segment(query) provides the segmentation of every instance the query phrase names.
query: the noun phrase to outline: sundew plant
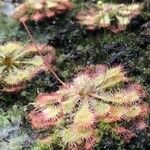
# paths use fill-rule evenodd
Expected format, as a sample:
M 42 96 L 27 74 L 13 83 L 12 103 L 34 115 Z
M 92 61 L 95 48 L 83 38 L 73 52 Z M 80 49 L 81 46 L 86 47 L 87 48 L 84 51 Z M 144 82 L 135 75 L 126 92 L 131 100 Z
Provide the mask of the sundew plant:
M 34 0 L 25 0 L 25 2 L 18 7 L 13 15 L 13 17 L 22 22 L 22 21 L 26 21 L 30 20 L 39 21 L 44 19 L 45 18 L 49 18 L 53 17 L 57 14 L 59 14 L 66 11 L 73 9 L 71 8 L 73 7 L 71 2 L 69 1 L 71 0 L 38 0 L 40 1 Z
M 135 3 L 127 5 L 128 4 L 122 4 L 108 3 L 104 3 L 100 1 L 97 1 L 99 2 L 95 5 L 89 7 L 89 8 L 81 10 L 82 11 L 78 13 L 76 17 L 79 23 L 84 26 L 91 30 L 99 28 L 107 28 L 112 31 L 116 33 L 117 32 L 124 30 L 129 23 L 131 18 L 139 14 L 143 6 L 143 4 L 141 3 Z
M 85 150 L 93 148 L 94 144 L 100 140 L 100 136 L 97 127 L 98 123 L 103 122 L 110 124 L 121 122 L 135 122 L 135 118 L 142 118 L 144 124 L 144 118 L 147 117 L 149 108 L 147 103 L 144 102 L 143 99 L 146 95 L 144 90 L 142 86 L 136 83 L 130 84 L 124 89 L 114 88 L 116 86 L 121 82 L 128 82 L 129 80 L 126 76 L 121 66 L 119 66 L 112 68 L 107 68 L 107 66 L 101 65 L 93 65 L 83 69 L 82 71 L 78 73 L 71 83 L 66 83 L 67 88 L 62 87 L 57 91 L 53 93 L 44 93 L 39 95 L 36 100 L 35 105 L 35 109 L 29 113 L 29 118 L 33 127 L 34 128 L 43 129 L 49 128 L 51 131 L 49 136 L 45 141 L 50 144 L 56 143 L 60 145 L 64 148 L 71 149 L 83 149 Z M 135 133 L 118 124 L 111 129 L 123 137 L 125 141 L 130 140 L 135 134 Z
M 28 81 L 38 74 L 38 73 L 42 71 L 47 70 L 44 60 L 39 56 L 39 54 L 33 44 L 31 44 L 23 45 L 22 43 L 14 42 L 10 42 L 3 45 L 0 45 L 0 78 L 1 90 L 10 92 L 17 91 L 23 88 L 24 88 L 26 81 Z M 55 51 L 53 47 L 47 46 L 44 44 L 42 44 L 38 45 L 38 46 L 45 59 L 49 62 L 49 64 L 53 61 L 54 57 Z

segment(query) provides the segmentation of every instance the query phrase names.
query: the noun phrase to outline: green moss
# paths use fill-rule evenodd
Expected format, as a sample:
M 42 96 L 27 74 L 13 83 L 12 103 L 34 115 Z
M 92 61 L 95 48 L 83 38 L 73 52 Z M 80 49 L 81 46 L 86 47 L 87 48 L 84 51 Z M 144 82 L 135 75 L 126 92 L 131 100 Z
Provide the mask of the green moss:
M 0 112 L 0 145 L 0 149 L 2 149 L 21 150 L 24 142 L 27 142 L 26 147 L 30 147 L 29 145 L 33 142 L 29 135 L 28 134 L 22 126 L 23 123 L 22 120 L 23 111 L 21 106 L 15 105 L 10 109 L 6 112 L 1 109 Z
M 33 150 L 53 150 L 52 147 L 47 144 L 37 143 L 30 149 Z
M 20 30 L 20 26 L 18 22 L 17 22 L 11 18 L 8 17 L 1 14 L 0 15 L 0 44 L 1 44 L 8 41 L 13 41 L 18 40 L 25 41 L 27 37 L 26 38 L 26 33 Z

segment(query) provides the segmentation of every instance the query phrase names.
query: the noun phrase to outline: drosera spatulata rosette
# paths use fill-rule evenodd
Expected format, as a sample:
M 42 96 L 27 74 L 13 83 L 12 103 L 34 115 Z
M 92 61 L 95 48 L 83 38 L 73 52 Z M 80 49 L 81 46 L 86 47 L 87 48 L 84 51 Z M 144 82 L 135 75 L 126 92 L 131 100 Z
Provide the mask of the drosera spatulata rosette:
M 115 123 L 135 120 L 137 118 L 144 118 L 148 115 L 149 107 L 147 103 L 142 100 L 146 95 L 144 90 L 142 86 L 138 84 L 130 84 L 127 88 L 123 89 L 117 88 L 115 91 L 115 86 L 122 82 L 127 82 L 130 80 L 126 77 L 125 72 L 121 66 L 110 68 L 104 65 L 91 65 L 81 70 L 76 76 L 71 83 L 66 83 L 68 88 L 62 87 L 57 91 L 52 93 L 44 93 L 39 95 L 35 103 L 35 109 L 29 113 L 29 119 L 31 122 L 33 128 L 42 129 L 50 128 L 52 132 L 49 138 L 49 143 L 55 143 L 57 138 L 62 145 L 68 149 L 75 148 L 82 149 L 87 149 L 92 148 L 95 143 L 99 141 L 99 138 L 97 128 L 97 124 L 101 122 L 105 122 L 110 124 Z M 126 135 L 124 131 L 127 131 L 128 138 L 132 137 L 130 133 L 135 134 L 131 131 L 123 129 L 119 131 L 119 124 L 116 129 L 112 129 L 119 134 Z M 123 131 L 124 133 L 120 132 Z
M 43 71 L 47 71 L 47 66 L 46 68 L 45 63 L 41 57 L 38 53 L 36 49 L 33 44 L 22 45 L 24 44 L 17 42 L 10 42 L 3 45 L 0 45 L 0 76 L 1 82 L 0 80 L 1 85 L 1 89 L 4 91 L 12 92 L 17 91 L 23 88 L 24 88 L 26 81 L 28 81 L 30 80 L 40 72 Z M 51 64 L 55 57 L 55 49 L 52 47 L 48 46 L 44 44 L 39 44 L 37 45 L 43 55 L 45 59 L 49 64 Z
M 130 20 L 132 17 L 137 15 L 140 14 L 141 11 L 143 7 L 143 4 L 141 3 L 137 3 L 126 5 L 128 4 L 121 4 L 107 3 L 103 3 L 100 1 L 96 4 L 98 5 L 89 6 L 91 7 L 81 10 L 76 16 L 76 18 L 81 25 L 86 26 L 87 29 L 92 30 L 102 28 L 106 28 L 115 33 L 116 33 L 125 29 L 127 25 L 128 23 L 129 25 Z
M 24 3 L 19 6 L 18 7 L 13 15 L 13 17 L 20 21 L 21 22 L 25 22 L 29 20 L 40 21 L 44 19 L 45 18 L 49 18 L 53 17 L 58 14 L 61 13 L 71 10 L 73 7 L 73 5 L 70 0 L 37 0 L 26 0 Z

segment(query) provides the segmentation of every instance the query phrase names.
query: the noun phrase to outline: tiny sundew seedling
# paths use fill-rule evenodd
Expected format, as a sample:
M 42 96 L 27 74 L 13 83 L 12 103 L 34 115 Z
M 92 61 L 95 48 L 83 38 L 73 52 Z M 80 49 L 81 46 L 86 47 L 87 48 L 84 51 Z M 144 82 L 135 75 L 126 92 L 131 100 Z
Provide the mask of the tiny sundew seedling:
M 130 84 L 127 88 L 118 90 L 113 89 L 112 87 L 121 82 L 127 82 L 129 81 L 124 72 L 121 66 L 119 66 L 112 68 L 108 68 L 103 65 L 94 65 L 85 68 L 78 73 L 71 83 L 66 83 L 68 88 L 62 87 L 57 91 L 53 93 L 45 93 L 39 95 L 35 104 L 35 109 L 29 113 L 29 118 L 31 123 L 34 128 L 43 129 L 50 128 L 51 132 L 50 136 L 46 139 L 41 141 L 47 141 L 50 145 L 57 143 L 68 149 L 76 148 L 79 149 L 90 149 L 100 140 L 100 136 L 98 134 L 97 123 L 103 122 L 109 124 L 112 128 L 113 132 L 115 132 L 123 137 L 127 142 L 136 134 L 131 131 L 118 124 L 117 122 L 133 121 L 137 118 L 144 118 L 148 115 L 149 107 L 147 103 L 143 102 L 143 98 L 146 96 L 142 86 L 138 84 Z M 113 123 L 116 123 L 115 127 L 110 125 Z M 106 90 L 111 88 L 113 90 Z

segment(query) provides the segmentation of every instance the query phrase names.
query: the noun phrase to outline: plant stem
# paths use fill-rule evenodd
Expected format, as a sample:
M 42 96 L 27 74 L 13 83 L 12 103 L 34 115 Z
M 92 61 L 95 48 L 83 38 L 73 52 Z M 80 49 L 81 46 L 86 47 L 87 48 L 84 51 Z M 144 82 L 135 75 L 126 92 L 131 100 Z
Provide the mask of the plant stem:
M 35 40 L 34 39 L 27 26 L 25 22 L 22 22 L 24 27 L 25 27 L 26 31 L 27 31 L 28 35 L 32 41 L 34 45 L 37 50 L 37 51 L 43 60 L 45 64 L 48 69 L 48 71 L 49 69 L 51 73 L 52 71 L 52 73 L 61 84 L 67 88 L 68 88 L 66 84 L 60 79 L 54 71 L 49 64 L 49 62 L 48 64 L 46 60 L 45 62 L 45 59 L 42 54 L 40 50 L 36 44 Z

